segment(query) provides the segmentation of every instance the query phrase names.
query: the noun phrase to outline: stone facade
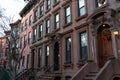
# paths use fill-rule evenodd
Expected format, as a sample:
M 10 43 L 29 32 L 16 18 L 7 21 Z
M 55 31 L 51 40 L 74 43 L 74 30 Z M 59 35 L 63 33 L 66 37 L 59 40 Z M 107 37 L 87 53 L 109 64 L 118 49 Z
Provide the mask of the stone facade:
M 119 31 L 120 21 L 119 19 L 120 15 L 120 5 L 119 7 L 120 1 L 118 0 L 38 0 L 38 2 L 34 4 L 33 8 L 26 14 L 27 15 L 22 17 L 22 22 L 25 22 L 25 20 L 29 14 L 33 15 L 33 24 L 31 25 L 32 29 L 32 39 L 32 43 L 29 50 L 27 47 L 25 49 L 28 51 L 23 52 L 24 57 L 25 56 L 30 52 L 29 67 L 34 71 L 30 73 L 35 77 L 31 77 L 34 79 L 39 80 L 46 80 L 46 78 L 49 80 L 51 79 L 56 80 L 70 80 L 71 78 L 74 80 L 83 80 L 82 76 L 83 77 L 88 74 L 88 71 L 94 70 L 98 70 L 98 74 L 96 79 L 94 80 L 108 80 L 114 77 L 115 73 L 119 78 L 120 74 L 120 73 L 119 69 L 117 72 L 119 61 L 109 61 L 109 59 L 114 58 L 119 59 L 120 55 L 119 56 L 120 50 L 120 40 L 119 35 L 120 35 Z M 111 72 L 112 70 L 110 72 L 109 79 L 104 77 L 105 73 L 104 75 L 100 75 L 100 72 L 102 73 L 107 68 L 108 72 L 111 68 L 111 63 L 115 65 L 115 72 Z M 27 29 L 21 33 L 21 37 L 27 33 L 28 31 L 27 32 L 28 26 Z M 91 65 L 92 64 L 88 62 L 93 62 L 96 63 Z M 98 77 L 101 76 L 103 77 L 101 78 Z M 83 70 L 86 69 L 87 71 Z M 25 58 L 26 61 L 26 57 Z

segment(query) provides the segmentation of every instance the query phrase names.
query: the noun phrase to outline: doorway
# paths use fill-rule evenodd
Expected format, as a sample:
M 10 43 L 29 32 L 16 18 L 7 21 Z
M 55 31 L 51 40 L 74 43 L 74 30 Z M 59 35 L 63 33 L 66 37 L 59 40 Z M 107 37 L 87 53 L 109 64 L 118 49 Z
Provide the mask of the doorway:
M 102 25 L 98 28 L 97 33 L 97 47 L 98 59 L 98 63 L 100 68 L 104 66 L 104 65 L 108 60 L 109 57 L 112 56 L 113 52 L 112 47 L 112 39 L 111 35 L 110 26 L 106 24 L 105 24 L 103 25 Z
M 59 43 L 57 42 L 55 42 L 54 47 L 54 71 L 58 71 L 59 69 Z

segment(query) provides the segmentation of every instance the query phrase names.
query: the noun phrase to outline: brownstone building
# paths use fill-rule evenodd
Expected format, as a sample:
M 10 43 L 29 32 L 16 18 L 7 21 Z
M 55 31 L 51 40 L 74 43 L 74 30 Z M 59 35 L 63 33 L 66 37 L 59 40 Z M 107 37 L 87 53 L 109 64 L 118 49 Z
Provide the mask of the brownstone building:
M 31 49 L 30 56 L 30 68 L 34 69 L 33 70 L 32 73 L 34 73 L 32 80 L 86 80 L 119 80 L 120 78 L 120 69 L 119 71 L 120 63 L 119 59 L 120 55 L 120 35 L 119 31 L 120 21 L 120 1 L 118 0 L 37 0 L 39 1 L 34 1 L 36 2 L 33 7 L 33 23 L 31 27 L 32 27 L 32 43 L 30 47 Z
M 6 68 L 7 59 L 6 56 L 6 49 L 7 45 L 6 41 L 6 37 L 0 37 L 0 68 Z

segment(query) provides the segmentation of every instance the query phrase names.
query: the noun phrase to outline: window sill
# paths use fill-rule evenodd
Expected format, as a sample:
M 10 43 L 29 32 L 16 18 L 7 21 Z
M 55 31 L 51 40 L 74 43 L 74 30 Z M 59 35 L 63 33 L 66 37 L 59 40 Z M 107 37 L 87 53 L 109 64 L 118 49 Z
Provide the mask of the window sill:
M 48 9 L 44 12 L 47 13 L 52 9 Z
M 33 44 L 37 41 L 35 40 L 33 40 L 32 43 Z
M 34 23 L 38 20 L 36 19 L 32 22 Z
M 44 36 L 47 37 L 51 34 L 49 33 L 48 33 Z
M 75 20 L 76 21 L 78 21 L 82 19 L 87 17 L 87 14 L 85 14 L 85 15 L 77 17 Z
M 68 23 L 63 26 L 63 28 L 67 28 L 66 27 L 71 25 L 73 23 L 71 22 Z
M 54 3 L 53 7 L 57 6 L 60 2 L 59 0 L 58 2 Z
M 39 37 L 38 40 L 38 41 L 43 39 L 43 37 Z
M 79 69 L 80 68 L 85 64 L 85 61 L 79 61 L 77 64 Z
M 73 68 L 73 64 L 71 63 L 64 63 L 63 67 L 64 65 L 64 69 L 69 68 Z
M 52 33 L 55 33 L 61 29 L 59 27 L 58 29 L 54 29 Z
M 39 19 L 44 16 L 43 15 L 43 14 L 39 16 Z

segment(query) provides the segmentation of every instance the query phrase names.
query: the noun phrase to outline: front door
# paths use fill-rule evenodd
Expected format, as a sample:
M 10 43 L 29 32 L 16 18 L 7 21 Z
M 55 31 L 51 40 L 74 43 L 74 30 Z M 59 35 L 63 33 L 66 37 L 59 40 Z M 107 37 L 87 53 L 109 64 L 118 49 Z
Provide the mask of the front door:
M 112 42 L 111 33 L 109 29 L 109 25 L 104 25 L 103 27 L 103 25 L 99 27 L 97 34 L 97 49 L 98 55 L 99 67 L 103 67 L 104 65 L 107 61 L 109 57 L 113 54 L 112 47 Z
M 55 42 L 54 47 L 54 71 L 58 71 L 59 69 L 59 43 L 57 42 Z

